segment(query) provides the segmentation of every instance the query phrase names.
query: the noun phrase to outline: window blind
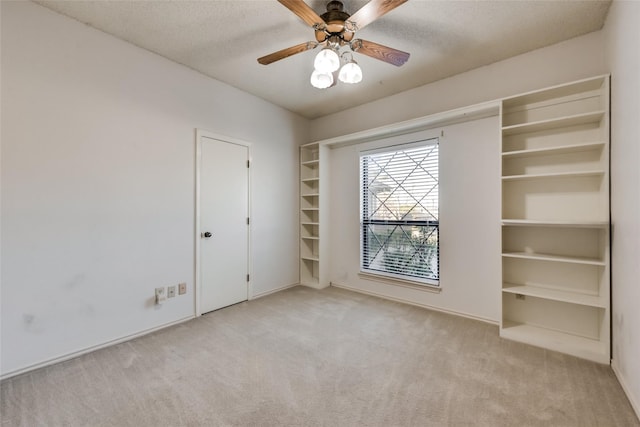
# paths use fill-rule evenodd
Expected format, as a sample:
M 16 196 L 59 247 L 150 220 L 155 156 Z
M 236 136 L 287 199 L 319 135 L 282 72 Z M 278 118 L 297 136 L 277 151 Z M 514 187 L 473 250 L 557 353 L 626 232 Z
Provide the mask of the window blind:
M 361 153 L 361 267 L 363 271 L 437 284 L 439 277 L 439 219 L 438 215 L 439 193 L 438 168 L 438 138 L 415 143 L 392 147 L 381 151 Z

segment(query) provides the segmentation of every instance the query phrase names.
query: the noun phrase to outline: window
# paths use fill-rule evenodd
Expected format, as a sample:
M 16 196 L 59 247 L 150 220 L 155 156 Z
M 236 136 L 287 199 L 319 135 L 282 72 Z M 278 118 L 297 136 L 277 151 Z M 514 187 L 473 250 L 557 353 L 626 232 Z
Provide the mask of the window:
M 363 272 L 393 277 L 431 285 L 439 285 L 439 226 L 438 207 L 439 203 L 438 164 L 438 138 L 361 153 L 361 268 Z

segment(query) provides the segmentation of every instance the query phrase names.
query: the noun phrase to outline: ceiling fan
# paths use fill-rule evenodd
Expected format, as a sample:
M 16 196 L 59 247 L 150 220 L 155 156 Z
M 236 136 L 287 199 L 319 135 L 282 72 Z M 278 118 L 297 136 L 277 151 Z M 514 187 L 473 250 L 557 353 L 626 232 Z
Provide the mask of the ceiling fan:
M 290 56 L 313 49 L 320 45 L 324 46 L 324 50 L 332 50 L 336 53 L 340 47 L 347 46 L 353 51 L 388 63 L 397 66 L 403 65 L 408 59 L 410 54 L 405 52 L 362 39 L 355 39 L 354 36 L 356 32 L 385 14 L 406 2 L 408 0 L 371 0 L 352 15 L 344 11 L 343 3 L 337 0 L 329 1 L 327 5 L 327 11 L 320 16 L 302 0 L 277 0 L 298 16 L 315 31 L 315 41 L 302 43 L 270 54 L 257 59 L 260 64 L 267 65 Z

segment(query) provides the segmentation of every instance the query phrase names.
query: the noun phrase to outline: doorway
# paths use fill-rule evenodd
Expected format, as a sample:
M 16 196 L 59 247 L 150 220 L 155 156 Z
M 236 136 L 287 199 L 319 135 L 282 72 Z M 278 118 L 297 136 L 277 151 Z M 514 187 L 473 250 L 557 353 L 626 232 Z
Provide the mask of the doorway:
M 249 287 L 249 162 L 250 156 L 248 144 L 204 132 L 197 131 L 196 165 L 197 171 L 196 192 L 196 316 L 247 300 Z

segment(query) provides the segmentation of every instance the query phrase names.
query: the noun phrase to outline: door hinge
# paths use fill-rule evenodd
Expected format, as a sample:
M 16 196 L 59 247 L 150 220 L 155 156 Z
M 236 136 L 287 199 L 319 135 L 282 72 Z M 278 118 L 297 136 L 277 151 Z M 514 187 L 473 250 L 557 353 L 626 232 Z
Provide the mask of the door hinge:
M 250 168 L 250 160 L 247 160 L 247 168 Z
M 246 221 L 247 225 L 251 224 L 250 223 L 250 219 L 248 216 Z
M 246 281 L 249 282 L 250 280 L 250 276 L 248 273 L 246 276 Z

